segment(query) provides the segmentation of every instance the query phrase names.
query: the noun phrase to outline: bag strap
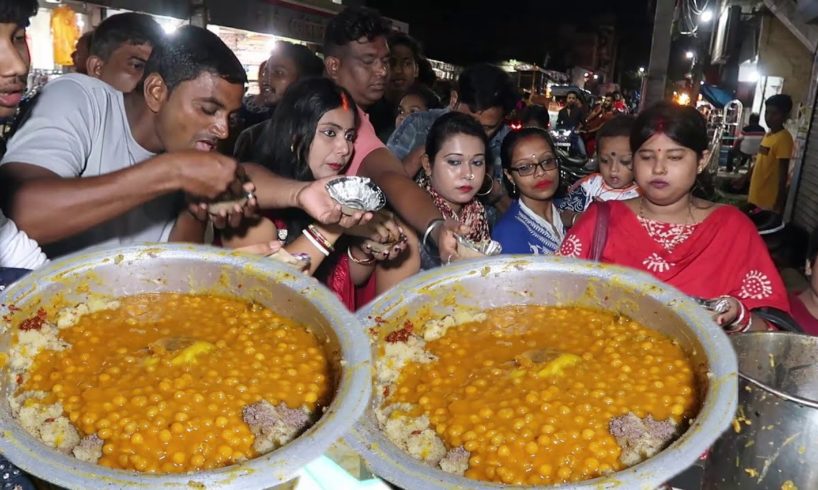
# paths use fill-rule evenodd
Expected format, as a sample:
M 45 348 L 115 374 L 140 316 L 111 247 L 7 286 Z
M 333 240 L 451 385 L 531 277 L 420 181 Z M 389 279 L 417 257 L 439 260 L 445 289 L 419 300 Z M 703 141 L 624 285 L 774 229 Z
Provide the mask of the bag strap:
M 597 203 L 597 213 L 591 249 L 589 259 L 596 262 L 600 261 L 604 249 L 607 241 L 608 226 L 610 219 L 610 207 L 608 203 L 604 201 Z

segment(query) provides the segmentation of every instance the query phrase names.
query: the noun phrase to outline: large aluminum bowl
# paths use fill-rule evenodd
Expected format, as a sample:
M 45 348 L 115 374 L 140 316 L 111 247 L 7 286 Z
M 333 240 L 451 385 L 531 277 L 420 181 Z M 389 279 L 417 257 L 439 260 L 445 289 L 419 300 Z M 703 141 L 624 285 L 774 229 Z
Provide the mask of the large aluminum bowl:
M 55 302 L 71 304 L 97 294 L 118 296 L 152 292 L 202 292 L 231 295 L 259 302 L 277 313 L 304 323 L 325 343 L 326 352 L 334 365 L 336 377 L 336 395 L 320 420 L 296 440 L 275 451 L 243 463 L 215 470 L 182 474 L 156 475 L 111 469 L 83 462 L 48 447 L 25 432 L 11 416 L 7 399 L 8 387 L 6 371 L 0 372 L 2 392 L 0 403 L 0 452 L 23 470 L 60 486 L 79 489 L 126 488 L 196 488 L 253 489 L 267 488 L 291 479 L 299 468 L 319 456 L 348 429 L 364 410 L 370 394 L 370 351 L 368 341 L 357 320 L 330 291 L 313 279 L 271 259 L 233 254 L 217 248 L 185 245 L 158 245 L 108 249 L 76 254 L 53 263 L 23 278 L 0 295 L 0 316 L 9 315 L 8 304 L 22 309 L 15 318 L 30 314 L 41 304 L 47 307 Z M 0 352 L 8 353 L 11 334 L 7 327 L 0 337 Z
M 459 263 L 431 270 L 409 279 L 378 298 L 357 314 L 365 327 L 377 329 L 378 325 L 400 327 L 405 319 L 421 319 L 448 314 L 459 308 L 477 310 L 510 305 L 569 305 L 586 306 L 619 312 L 675 339 L 696 364 L 703 402 L 698 415 L 684 435 L 659 454 L 642 463 L 604 477 L 558 487 L 563 490 L 638 489 L 652 490 L 695 462 L 731 423 L 737 404 L 737 366 L 736 357 L 727 337 L 704 310 L 679 292 L 646 274 L 623 268 L 569 259 L 528 256 L 503 256 Z M 403 488 L 420 489 L 487 489 L 510 488 L 504 485 L 481 482 L 449 474 L 415 460 L 396 446 L 379 429 L 373 411 L 371 406 L 346 438 L 347 442 L 363 455 L 375 474 Z M 377 355 L 377 341 L 373 346 L 373 361 Z M 378 342 L 382 342 L 385 332 L 380 332 Z

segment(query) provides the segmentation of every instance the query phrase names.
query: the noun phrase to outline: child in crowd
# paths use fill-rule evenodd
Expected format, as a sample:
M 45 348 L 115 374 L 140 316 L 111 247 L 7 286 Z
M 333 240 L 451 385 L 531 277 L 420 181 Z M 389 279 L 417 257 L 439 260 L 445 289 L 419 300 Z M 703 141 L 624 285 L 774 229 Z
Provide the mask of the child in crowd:
M 449 112 L 439 117 L 432 126 L 426 140 L 425 153 L 422 157 L 422 165 L 429 178 L 425 186 L 444 219 L 456 221 L 470 228 L 466 238 L 476 242 L 484 241 L 489 238 L 489 228 L 485 209 L 476 196 L 485 178 L 487 161 L 487 136 L 479 122 L 472 116 L 456 112 Z M 438 252 L 426 235 L 421 239 L 421 268 L 425 270 L 441 265 Z M 447 260 L 452 260 L 459 257 L 452 255 Z
M 249 228 L 221 236 L 224 245 L 233 248 L 242 247 L 279 240 L 284 241 L 286 252 L 310 256 L 310 272 L 321 280 L 353 311 L 374 297 L 374 289 L 361 293 L 355 288 L 368 283 L 377 262 L 392 260 L 401 255 L 405 247 L 402 230 L 388 212 L 380 212 L 369 227 L 344 231 L 340 226 L 316 223 L 303 211 L 290 209 L 270 211 Z M 355 103 L 347 91 L 326 78 L 310 78 L 292 84 L 281 99 L 265 133 L 261 135 L 260 163 L 277 175 L 300 181 L 311 181 L 343 174 L 350 161 L 359 120 Z M 391 236 L 388 247 L 383 247 L 381 233 Z
M 760 210 L 773 212 L 780 215 L 784 212 L 787 194 L 787 184 L 789 163 L 793 150 L 793 138 L 784 126 L 785 122 L 789 119 L 793 104 L 790 95 L 778 94 L 768 98 L 765 102 L 765 120 L 769 131 L 763 138 L 760 144 L 757 157 L 750 173 L 750 184 L 748 196 L 748 202 Z
M 634 180 L 632 168 L 632 154 L 629 141 L 630 134 L 635 120 L 633 116 L 621 115 L 604 124 L 597 134 L 597 154 L 599 165 L 599 172 L 589 175 L 576 183 L 570 188 L 567 196 L 561 200 L 559 207 L 563 210 L 563 219 L 570 227 L 575 222 L 578 214 L 583 212 L 595 201 L 624 200 L 630 199 L 640 196 L 640 191 Z
M 553 202 L 554 196 L 559 186 L 559 166 L 554 145 L 546 130 L 534 127 L 529 127 L 509 134 L 504 140 L 501 152 L 501 159 L 504 175 L 504 181 L 510 196 L 517 198 L 495 226 L 492 237 L 502 245 L 503 253 L 536 254 L 551 255 L 560 247 L 565 231 L 559 212 Z
M 415 84 L 407 90 L 404 96 L 400 99 L 395 124 L 395 128 L 399 127 L 409 114 L 420 112 L 425 112 L 431 109 L 437 109 L 441 107 L 439 98 L 432 90 L 423 85 Z

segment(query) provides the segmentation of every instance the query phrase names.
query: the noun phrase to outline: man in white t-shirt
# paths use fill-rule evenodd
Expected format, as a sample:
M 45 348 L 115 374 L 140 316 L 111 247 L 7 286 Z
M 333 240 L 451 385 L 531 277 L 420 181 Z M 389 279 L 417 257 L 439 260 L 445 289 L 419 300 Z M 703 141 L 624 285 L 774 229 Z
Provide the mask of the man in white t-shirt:
M 202 242 L 208 219 L 214 218 L 204 206 L 185 206 L 185 200 L 196 202 L 217 197 L 235 180 L 237 163 L 231 158 L 214 152 L 217 142 L 227 137 L 229 115 L 240 107 L 246 76 L 240 61 L 214 33 L 197 27 L 185 26 L 152 52 L 141 87 L 126 96 L 102 82 L 82 75 L 67 75 L 47 84 L 29 120 L 10 141 L 8 151 L 0 164 L 0 178 L 8 187 L 3 196 L 7 205 L 3 208 L 22 230 L 44 245 L 50 258 L 93 246 L 165 241 Z M 335 206 L 323 188 L 324 181 L 308 184 L 270 178 L 280 191 L 267 204 L 280 207 L 301 207 L 323 222 L 338 222 L 341 217 L 340 206 Z M 252 202 L 215 221 L 237 226 Z M 362 219 L 361 214 L 340 221 L 347 226 Z
M 12 138 L 0 166 L 1 177 L 17 186 L 5 209 L 18 226 L 43 246 L 49 256 L 54 257 L 97 245 L 169 241 L 201 241 L 206 224 L 185 210 L 183 193 L 200 198 L 212 198 L 223 192 L 235 179 L 236 161 L 211 151 L 227 134 L 228 116 L 239 107 L 246 79 L 242 65 L 217 36 L 201 28 L 185 27 L 153 51 L 142 88 L 126 96 L 100 80 L 77 74 L 64 76 L 46 85 L 26 124 Z
M 14 1 L 0 0 L 0 119 L 6 119 L 14 116 L 26 86 L 26 78 L 30 65 L 30 58 L 26 38 L 26 29 L 29 24 L 29 18 L 37 13 L 37 4 L 35 0 Z M 24 233 L 18 230 L 14 222 L 5 217 L 0 210 L 0 286 L 5 282 L 4 268 L 33 269 L 42 265 L 47 261 L 38 244 Z M 5 148 L 5 140 L 0 136 L 0 157 L 3 153 Z

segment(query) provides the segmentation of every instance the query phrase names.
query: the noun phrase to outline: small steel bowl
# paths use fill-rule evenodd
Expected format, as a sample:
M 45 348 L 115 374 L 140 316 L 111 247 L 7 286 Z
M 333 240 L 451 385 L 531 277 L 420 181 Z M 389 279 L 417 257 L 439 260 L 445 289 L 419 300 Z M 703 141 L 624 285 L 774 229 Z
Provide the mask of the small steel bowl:
M 326 184 L 326 188 L 330 196 L 342 206 L 342 213 L 350 215 L 356 212 L 374 212 L 383 208 L 386 203 L 386 198 L 382 190 L 368 178 L 353 176 L 347 176 L 334 179 Z
M 489 256 L 499 255 L 502 251 L 502 247 L 499 242 L 489 239 L 480 242 L 476 242 L 464 237 L 458 235 L 457 238 L 459 247 L 458 252 L 462 258 L 479 258 Z

